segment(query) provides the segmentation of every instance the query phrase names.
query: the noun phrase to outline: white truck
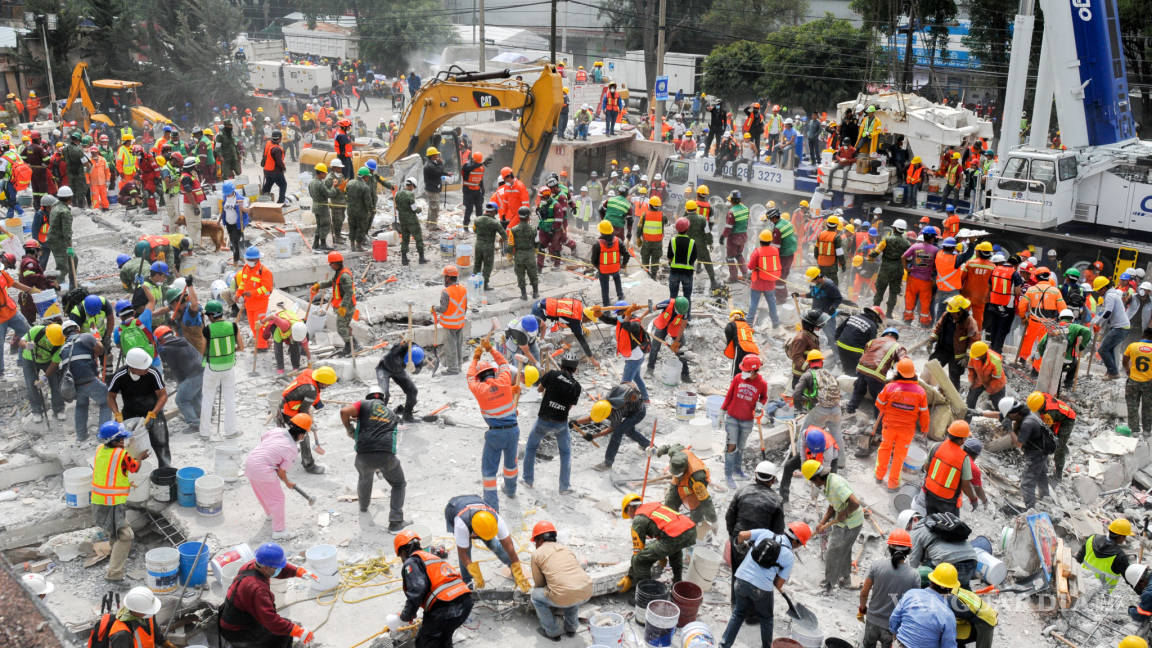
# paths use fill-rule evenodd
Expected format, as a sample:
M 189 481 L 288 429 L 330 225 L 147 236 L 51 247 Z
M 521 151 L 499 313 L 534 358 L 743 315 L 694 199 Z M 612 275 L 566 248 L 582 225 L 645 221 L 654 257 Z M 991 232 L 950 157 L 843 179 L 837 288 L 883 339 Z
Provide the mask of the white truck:
M 326 65 L 303 65 L 289 64 L 279 61 L 256 61 L 248 63 L 249 81 L 256 90 L 275 93 L 288 93 L 304 95 L 323 94 L 332 90 L 332 70 Z

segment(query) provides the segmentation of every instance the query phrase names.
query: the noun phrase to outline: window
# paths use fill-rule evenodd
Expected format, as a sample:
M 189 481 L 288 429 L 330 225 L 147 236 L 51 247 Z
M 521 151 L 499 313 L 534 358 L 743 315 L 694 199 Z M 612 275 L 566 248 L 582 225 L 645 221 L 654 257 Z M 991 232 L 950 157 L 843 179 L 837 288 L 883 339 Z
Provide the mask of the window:
M 1045 193 L 1054 193 L 1056 186 L 1056 166 L 1054 161 L 1050 160 L 1032 160 L 1030 178 L 1033 180 L 1043 183 Z M 1040 188 L 1036 183 L 1032 183 L 1033 190 L 1038 191 Z
M 1059 180 L 1063 181 L 1076 178 L 1078 174 L 1078 166 L 1077 159 L 1073 156 L 1060 158 L 1058 162 Z
M 689 181 L 689 170 L 687 162 L 669 160 L 666 164 L 664 175 L 664 179 L 668 184 L 675 185 L 687 184 Z
M 1028 178 L 1029 166 L 1029 161 L 1027 158 L 1015 157 L 1011 157 L 1006 164 L 1001 178 L 998 183 L 999 190 L 1021 192 L 1027 190 L 1028 184 L 1020 180 Z

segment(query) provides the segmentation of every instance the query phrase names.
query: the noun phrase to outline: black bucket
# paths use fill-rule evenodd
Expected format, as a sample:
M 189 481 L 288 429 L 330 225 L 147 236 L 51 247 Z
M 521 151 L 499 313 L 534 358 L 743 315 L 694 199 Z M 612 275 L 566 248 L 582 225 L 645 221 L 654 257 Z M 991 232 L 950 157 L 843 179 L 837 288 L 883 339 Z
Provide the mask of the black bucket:
M 152 471 L 150 478 L 152 486 L 150 492 L 151 498 L 159 502 L 168 503 L 176 501 L 177 495 L 176 477 L 177 473 L 177 469 L 173 467 L 159 467 Z
M 670 600 L 669 589 L 664 583 L 656 580 L 649 579 L 640 581 L 636 584 L 634 600 L 637 612 L 635 617 L 638 623 L 643 624 L 647 608 L 649 603 L 656 600 Z

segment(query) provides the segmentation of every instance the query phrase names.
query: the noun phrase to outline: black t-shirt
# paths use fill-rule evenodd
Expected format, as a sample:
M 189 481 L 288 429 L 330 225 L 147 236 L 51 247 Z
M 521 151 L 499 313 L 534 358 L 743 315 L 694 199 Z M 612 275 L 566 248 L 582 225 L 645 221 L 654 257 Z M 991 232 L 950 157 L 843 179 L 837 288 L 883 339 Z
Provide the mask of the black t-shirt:
M 129 369 L 125 367 L 116 372 L 113 376 L 108 388 L 109 393 L 118 394 L 122 397 L 123 404 L 121 409 L 124 419 L 130 419 L 144 416 L 155 407 L 158 399 L 155 392 L 164 388 L 164 383 L 160 371 L 154 367 L 150 367 L 146 373 L 134 380 Z
M 550 370 L 540 379 L 544 389 L 544 393 L 538 413 L 538 418 L 550 421 L 563 422 L 567 420 L 570 408 L 578 402 L 582 388 L 571 373 L 561 370 Z

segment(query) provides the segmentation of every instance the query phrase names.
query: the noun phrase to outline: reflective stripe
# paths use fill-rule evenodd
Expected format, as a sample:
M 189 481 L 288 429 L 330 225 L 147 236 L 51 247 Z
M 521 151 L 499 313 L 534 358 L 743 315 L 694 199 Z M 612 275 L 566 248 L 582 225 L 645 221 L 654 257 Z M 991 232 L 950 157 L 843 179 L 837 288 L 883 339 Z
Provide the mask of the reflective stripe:
M 457 329 L 462 328 L 464 323 L 467 309 L 467 289 L 459 284 L 455 284 L 444 289 L 447 294 L 449 299 L 449 303 L 446 309 L 440 316 L 440 325 L 448 329 Z
M 749 210 L 747 206 L 742 204 L 732 206 L 729 212 L 733 219 L 732 229 L 733 233 L 743 233 L 747 232 L 748 221 L 749 217 Z
M 863 349 L 851 346 L 837 339 L 837 346 L 843 349 L 854 352 L 859 353 L 863 353 Z
M 642 235 L 644 241 L 651 242 L 661 241 L 663 237 L 663 219 L 661 211 L 650 210 L 645 215 L 643 221 Z
M 599 271 L 603 274 L 611 274 L 619 271 L 621 262 L 620 255 L 620 243 L 618 238 L 614 237 L 611 246 L 606 246 L 602 238 L 599 242 Z
M 688 241 L 688 247 L 685 259 L 690 259 L 694 248 L 695 241 L 689 237 L 683 235 L 679 235 L 672 240 L 671 248 L 672 246 L 673 257 L 669 265 L 670 269 L 693 271 L 693 266 L 689 263 L 683 263 L 678 261 L 678 254 L 677 243 L 684 239 Z
M 1095 573 L 1096 577 L 1110 589 L 1115 587 L 1119 581 L 1120 575 L 1111 570 L 1116 555 L 1103 558 L 1095 554 L 1093 546 L 1095 535 L 1090 535 L 1085 542 L 1085 552 L 1084 559 L 1081 564 L 1085 568 Z
M 94 504 L 112 506 L 124 503 L 131 489 L 131 485 L 127 476 L 121 470 L 121 465 L 126 452 L 125 448 L 111 448 L 101 445 L 97 452 L 94 463 L 90 502 Z

